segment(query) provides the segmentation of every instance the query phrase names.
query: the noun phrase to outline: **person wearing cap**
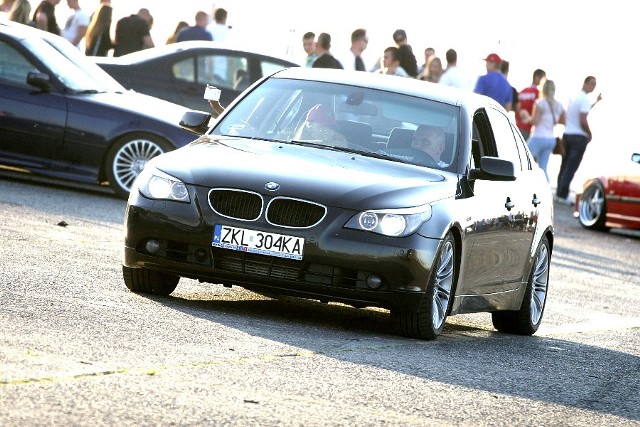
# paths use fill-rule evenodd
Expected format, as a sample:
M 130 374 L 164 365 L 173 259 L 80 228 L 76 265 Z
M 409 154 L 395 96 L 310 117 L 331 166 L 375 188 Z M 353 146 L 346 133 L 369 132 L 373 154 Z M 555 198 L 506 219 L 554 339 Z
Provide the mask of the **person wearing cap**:
M 418 70 L 417 61 L 415 56 L 410 45 L 408 44 L 407 37 L 405 30 L 399 29 L 393 33 L 393 39 L 396 44 L 399 51 L 400 59 L 400 65 L 410 76 L 415 78 L 418 74 Z
M 491 97 L 508 111 L 512 110 L 513 96 L 512 87 L 503 74 L 500 67 L 502 60 L 496 53 L 492 53 L 485 57 L 487 74 L 479 77 L 474 88 L 474 92 Z
M 347 141 L 344 136 L 336 128 L 336 119 L 334 111 L 330 106 L 322 104 L 316 104 L 308 111 L 304 122 L 300 128 L 296 131 L 295 139 L 300 141 L 311 140 L 335 146 L 346 146 Z

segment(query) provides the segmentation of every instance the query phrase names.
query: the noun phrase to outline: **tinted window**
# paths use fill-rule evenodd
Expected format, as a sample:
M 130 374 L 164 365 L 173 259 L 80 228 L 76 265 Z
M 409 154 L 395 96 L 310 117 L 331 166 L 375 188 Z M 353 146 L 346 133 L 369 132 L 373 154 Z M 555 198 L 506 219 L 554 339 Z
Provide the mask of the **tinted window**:
M 280 64 L 264 60 L 260 63 L 261 72 L 261 76 L 267 76 L 272 74 L 275 72 L 287 67 Z
M 37 72 L 37 68 L 35 67 L 14 48 L 4 42 L 0 42 L 0 77 L 3 81 L 12 83 L 18 85 L 27 87 L 26 78 L 27 74 L 32 71 Z
M 248 75 L 248 62 L 246 58 L 238 56 L 226 55 L 202 55 L 197 58 L 197 82 L 201 84 L 212 84 L 221 89 L 236 89 L 244 76 Z
M 499 157 L 513 162 L 517 169 L 522 169 L 521 161 L 517 146 L 515 137 L 513 133 L 510 120 L 505 114 L 500 111 L 490 108 L 487 112 L 490 120 L 494 136 Z
M 178 80 L 187 81 L 185 82 L 195 83 L 196 79 L 194 62 L 194 58 L 188 58 L 173 64 L 172 69 L 173 76 Z
M 459 107 L 416 97 L 379 90 L 360 88 L 338 84 L 275 78 L 270 78 L 249 94 L 213 128 L 212 133 L 218 135 L 251 137 L 257 141 L 261 139 L 300 143 L 311 143 L 328 147 L 376 153 L 400 161 L 427 166 L 427 159 L 422 164 L 418 159 L 417 147 L 432 146 L 443 147 L 437 159 L 439 167 L 454 170 L 459 139 Z M 416 129 L 422 125 L 430 127 L 437 136 L 413 138 Z
M 532 158 L 527 145 L 522 136 L 515 126 L 511 122 L 512 131 L 516 138 L 517 146 L 521 161 L 521 165 L 523 170 L 532 170 Z

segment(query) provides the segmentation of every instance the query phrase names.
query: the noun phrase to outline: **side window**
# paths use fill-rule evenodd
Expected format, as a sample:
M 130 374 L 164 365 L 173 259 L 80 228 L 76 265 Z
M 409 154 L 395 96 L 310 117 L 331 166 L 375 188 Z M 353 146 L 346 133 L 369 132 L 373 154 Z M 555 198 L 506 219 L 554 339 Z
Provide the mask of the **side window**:
M 38 72 L 39 70 L 34 66 L 22 55 L 16 49 L 4 42 L 0 42 L 0 80 L 20 86 L 29 87 L 29 86 L 26 82 L 28 72 Z
M 517 147 L 520 157 L 521 162 L 521 166 L 523 170 L 532 170 L 532 157 L 528 149 L 528 147 L 521 134 L 515 127 L 513 123 L 511 123 L 512 131 L 516 138 Z
M 194 58 L 188 58 L 181 61 L 175 63 L 172 67 L 173 76 L 178 80 L 194 83 L 196 80 L 194 61 Z
M 516 141 L 509 118 L 501 112 L 495 109 L 489 108 L 488 114 L 491 124 L 499 157 L 513 162 L 516 166 L 520 166 L 520 170 L 522 167 L 521 160 Z
M 482 156 L 482 151 L 478 127 L 474 120 L 472 131 L 472 163 L 473 161 L 472 168 L 480 168 L 480 159 Z
M 231 56 L 220 54 L 218 55 L 202 55 L 197 58 L 197 82 L 203 84 L 213 84 L 221 89 L 225 89 L 242 90 L 249 85 L 248 66 L 248 62 L 246 58 L 237 56 Z
M 264 60 L 260 61 L 261 77 L 264 76 L 273 74 L 273 73 L 282 69 L 286 68 L 288 67 L 283 66 L 283 65 L 268 61 Z
M 480 158 L 484 156 L 496 156 L 497 154 L 490 125 L 485 110 L 483 109 L 476 111 L 473 118 L 472 141 L 472 155 L 475 167 L 480 168 Z

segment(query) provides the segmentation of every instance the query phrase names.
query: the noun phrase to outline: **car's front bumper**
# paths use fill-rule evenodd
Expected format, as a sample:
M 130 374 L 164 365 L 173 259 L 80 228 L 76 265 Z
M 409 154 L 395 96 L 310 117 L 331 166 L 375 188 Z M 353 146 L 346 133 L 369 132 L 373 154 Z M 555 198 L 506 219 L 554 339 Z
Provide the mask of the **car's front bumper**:
M 130 199 L 125 218 L 125 237 L 124 266 L 131 268 L 147 268 L 207 282 L 241 286 L 259 292 L 291 295 L 321 300 L 342 302 L 360 306 L 376 306 L 393 309 L 411 309 L 416 307 L 425 291 L 440 240 L 427 238 L 416 234 L 402 238 L 393 238 L 342 227 L 355 212 L 331 208 L 325 219 L 317 226 L 307 229 L 283 229 L 259 222 L 242 222 L 217 216 L 209 207 L 206 200 L 196 198 L 191 204 L 153 201 L 134 194 Z M 303 260 L 294 260 L 212 247 L 213 230 L 216 223 L 298 236 L 305 239 Z M 158 241 L 158 249 L 152 253 L 146 248 L 149 240 Z

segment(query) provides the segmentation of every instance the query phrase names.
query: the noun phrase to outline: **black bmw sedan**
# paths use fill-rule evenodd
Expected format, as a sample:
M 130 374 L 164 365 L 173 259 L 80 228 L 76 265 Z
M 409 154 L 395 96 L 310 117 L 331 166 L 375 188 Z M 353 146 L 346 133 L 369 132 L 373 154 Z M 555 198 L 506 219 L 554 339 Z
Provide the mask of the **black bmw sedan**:
M 108 184 L 119 197 L 126 198 L 133 182 L 148 160 L 157 155 L 185 145 L 193 139 L 193 134 L 181 128 L 178 123 L 187 109 L 178 105 L 127 90 L 61 37 L 15 23 L 2 23 L 0 27 L 0 170 L 84 184 Z
M 97 64 L 128 89 L 177 103 L 191 109 L 209 111 L 209 104 L 203 97 L 204 88 L 208 84 L 213 85 L 222 90 L 221 102 L 225 106 L 229 104 L 247 87 L 261 78 L 281 69 L 299 66 L 289 60 L 254 51 L 215 42 L 201 41 L 186 41 L 142 50 L 119 57 L 94 57 Z
M 263 294 L 296 296 L 315 300 L 389 309 L 392 323 L 399 335 L 432 340 L 441 333 L 448 315 L 489 311 L 497 331 L 528 335 L 535 333 L 541 323 L 546 300 L 553 241 L 553 206 L 551 192 L 543 171 L 535 164 L 522 137 L 503 109 L 490 98 L 412 79 L 348 71 L 293 68 L 276 73 L 247 92 L 214 123 L 213 127 L 190 145 L 150 160 L 131 191 L 125 217 L 124 283 L 131 291 L 164 295 L 172 293 L 182 277 L 228 286 L 240 286 Z M 182 123 L 195 129 L 208 118 L 191 115 Z

